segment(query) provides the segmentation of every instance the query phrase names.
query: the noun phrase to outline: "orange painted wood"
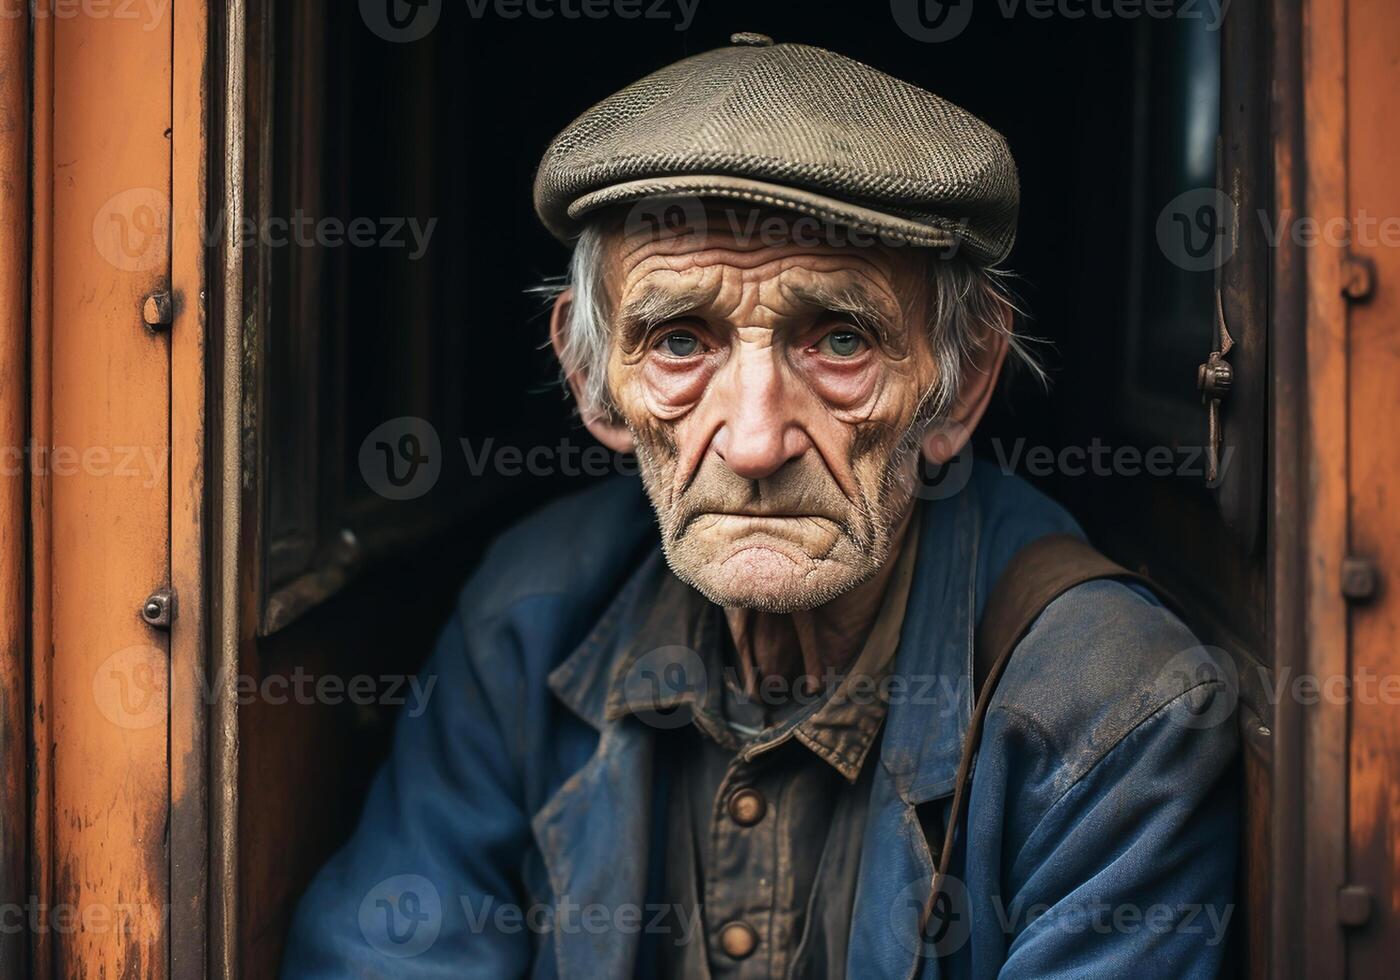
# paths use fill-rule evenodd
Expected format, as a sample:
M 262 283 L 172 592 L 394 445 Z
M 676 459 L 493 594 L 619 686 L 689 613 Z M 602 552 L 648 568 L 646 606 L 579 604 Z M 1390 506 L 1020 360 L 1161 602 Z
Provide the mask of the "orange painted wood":
M 31 694 L 30 839 L 30 871 L 33 901 L 41 908 L 52 908 L 53 884 L 52 699 L 51 674 L 52 629 L 51 488 L 46 470 L 30 465 L 30 690 Z M 53 209 L 53 18 L 36 18 L 33 22 L 32 66 L 31 267 L 30 302 L 30 442 L 32 449 L 52 445 L 51 397 Z M 31 933 L 31 967 L 36 977 L 52 977 L 52 931 Z
M 29 30 L 23 18 L 0 18 L 0 906 L 11 907 L 27 902 L 28 751 L 27 696 L 27 473 L 25 448 L 28 410 L 27 376 L 29 207 L 28 186 L 28 110 Z M 7 929 L 0 931 L 0 976 L 18 976 L 28 956 L 26 935 Z
M 208 182 L 208 10 L 206 0 L 179 0 L 172 5 L 173 48 L 171 280 L 176 312 L 171 334 L 170 505 L 171 580 L 180 608 L 170 636 L 170 976 L 181 979 L 205 976 L 207 959 L 208 777 L 205 580 L 205 366 L 207 325 L 205 228 L 211 226 L 206 213 Z
M 1347 24 L 1347 215 L 1352 221 L 1350 254 L 1374 263 L 1376 288 L 1373 297 L 1351 305 L 1349 331 L 1349 437 L 1351 552 L 1376 562 L 1382 587 L 1374 602 L 1355 605 L 1351 615 L 1352 645 L 1349 764 L 1349 884 L 1366 887 L 1372 895 L 1372 923 L 1349 932 L 1348 974 L 1359 977 L 1394 975 L 1400 956 L 1400 170 L 1400 127 L 1400 7 L 1391 0 L 1349 0 Z
M 47 20 L 52 63 L 34 106 L 52 132 L 45 181 L 52 185 L 47 224 L 52 247 L 36 272 L 49 290 L 34 331 L 45 336 L 50 388 L 45 400 L 48 451 L 46 539 L 36 538 L 36 563 L 46 562 L 44 614 L 49 645 L 35 649 L 47 672 L 36 695 L 48 727 L 35 754 L 47 780 L 35 811 L 47 809 L 49 826 L 38 845 L 39 875 L 51 880 L 43 937 L 53 976 L 165 977 L 168 969 L 168 635 L 143 623 L 139 612 L 149 592 L 168 583 L 170 572 L 170 339 L 146 329 L 140 314 L 143 297 L 168 283 L 171 144 L 171 17 L 168 9 L 118 17 L 115 6 Z
M 1347 406 L 1346 305 L 1341 293 L 1343 256 L 1338 248 L 1306 248 L 1307 302 L 1306 317 L 1307 399 L 1306 459 L 1308 492 L 1302 515 L 1306 554 L 1306 671 L 1319 679 L 1347 676 L 1347 610 L 1339 588 L 1341 564 L 1347 551 Z M 1338 976 L 1343 968 L 1342 938 L 1337 922 L 1336 898 L 1345 876 L 1345 819 L 1346 705 L 1324 701 L 1308 709 L 1303 731 L 1304 751 L 1303 800 L 1277 799 L 1277 806 L 1302 807 L 1304 815 L 1304 931 L 1292 924 L 1304 976 Z M 1342 215 L 1346 210 L 1345 107 L 1346 52 L 1345 29 L 1346 0 L 1306 0 L 1303 53 L 1306 182 L 1304 197 L 1308 216 Z M 1295 221 L 1303 215 L 1287 215 L 1284 220 Z

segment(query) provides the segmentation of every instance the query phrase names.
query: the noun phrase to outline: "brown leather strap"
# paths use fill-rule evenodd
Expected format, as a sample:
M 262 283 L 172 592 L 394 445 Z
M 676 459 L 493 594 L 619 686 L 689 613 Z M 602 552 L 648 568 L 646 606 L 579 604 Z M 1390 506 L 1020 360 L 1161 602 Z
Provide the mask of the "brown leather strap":
M 958 767 L 951 808 L 929 903 L 925 909 L 920 932 L 926 927 L 950 863 L 956 831 L 966 804 L 972 769 L 989 704 L 1012 653 L 1036 619 L 1052 601 L 1079 584 L 1102 578 L 1133 580 L 1152 586 L 1145 577 L 1132 573 L 1106 558 L 1082 538 L 1066 534 L 1055 534 L 1038 539 L 1017 553 L 1002 573 L 987 602 L 976 637 L 974 658 L 976 699 Z M 1163 594 L 1153 586 L 1154 594 Z

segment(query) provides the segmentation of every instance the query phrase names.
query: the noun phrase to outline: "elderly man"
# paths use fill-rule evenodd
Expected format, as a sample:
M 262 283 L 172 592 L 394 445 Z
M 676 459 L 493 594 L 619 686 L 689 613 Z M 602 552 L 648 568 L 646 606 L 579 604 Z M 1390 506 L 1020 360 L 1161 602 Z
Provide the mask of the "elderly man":
M 291 977 L 877 977 L 1213 976 L 1221 970 L 1237 839 L 1230 687 L 1191 634 L 1145 586 L 1091 551 L 1068 514 L 1015 478 L 959 461 L 1009 355 L 1023 357 L 996 268 L 1014 238 L 1018 178 L 1002 137 L 942 99 L 827 51 L 737 34 L 731 46 L 668 66 L 590 109 L 552 143 L 536 177 L 536 207 L 549 229 L 575 245 L 568 285 L 555 297 L 550 334 L 585 425 L 610 450 L 637 454 L 642 481 L 620 478 L 555 504 L 499 539 L 466 589 L 428 670 L 439 678 L 427 713 L 400 721 L 392 757 L 375 782 L 357 833 L 314 882 L 299 911 L 285 968 Z M 933 488 L 918 479 L 924 463 L 946 472 Z

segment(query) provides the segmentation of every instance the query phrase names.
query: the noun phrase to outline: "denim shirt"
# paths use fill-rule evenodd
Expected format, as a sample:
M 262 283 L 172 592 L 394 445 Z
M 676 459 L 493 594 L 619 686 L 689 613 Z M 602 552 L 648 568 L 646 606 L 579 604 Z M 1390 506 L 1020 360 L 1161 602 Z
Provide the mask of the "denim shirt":
M 1223 968 L 1239 834 L 1234 689 L 1188 629 L 1150 596 L 1114 580 L 1087 582 L 1052 602 L 1021 641 L 993 697 L 946 890 L 951 902 L 927 929 L 919 929 L 935 868 L 927 827 L 944 821 L 972 705 L 973 637 L 983 605 L 1001 571 L 1019 549 L 1044 534 L 1080 532 L 1065 511 L 1022 482 L 979 463 L 958 491 L 922 503 L 916 568 L 895 663 L 893 688 L 870 793 L 847 950 L 849 976 L 890 978 L 1211 977 Z M 619 705 L 614 670 L 644 578 L 637 573 L 658 548 L 654 518 L 636 479 L 617 479 L 552 505 L 499 538 L 466 588 L 424 674 L 438 679 L 426 711 L 398 722 L 392 754 L 374 781 L 357 830 L 312 883 L 293 922 L 283 971 L 287 977 L 619 978 L 647 974 L 670 911 L 663 901 L 664 825 L 656 791 L 656 730 Z

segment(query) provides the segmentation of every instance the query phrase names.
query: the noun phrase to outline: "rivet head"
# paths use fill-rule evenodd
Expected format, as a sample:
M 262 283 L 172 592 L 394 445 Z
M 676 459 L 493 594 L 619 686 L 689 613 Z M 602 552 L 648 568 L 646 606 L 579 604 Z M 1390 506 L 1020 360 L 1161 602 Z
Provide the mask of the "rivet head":
M 721 928 L 719 938 L 721 948 L 727 956 L 737 960 L 745 959 L 753 953 L 756 948 L 758 941 L 757 935 L 751 926 L 743 922 L 731 922 Z
M 1366 925 L 1370 920 L 1372 913 L 1372 898 L 1370 890 L 1363 886 L 1350 885 L 1342 887 L 1338 893 L 1337 909 L 1339 922 L 1344 926 L 1355 928 Z
M 1343 261 L 1343 295 L 1352 302 L 1363 302 L 1371 298 L 1375 290 L 1375 263 L 1367 256 L 1347 256 Z
M 141 606 L 140 615 L 147 624 L 162 629 L 169 628 L 174 617 L 174 593 L 167 589 L 162 589 L 151 594 Z
M 163 329 L 171 324 L 173 319 L 173 304 L 169 292 L 159 291 L 146 296 L 142 306 L 142 313 L 143 319 L 147 326 L 155 330 Z
M 1352 602 L 1361 602 L 1373 598 L 1377 590 L 1378 576 L 1375 564 L 1368 559 L 1353 556 L 1344 559 L 1341 566 L 1341 590 L 1344 597 Z

